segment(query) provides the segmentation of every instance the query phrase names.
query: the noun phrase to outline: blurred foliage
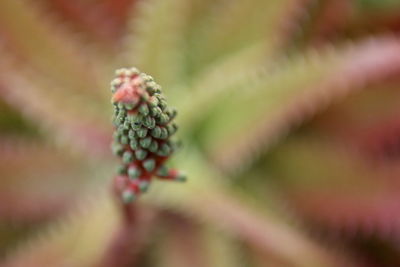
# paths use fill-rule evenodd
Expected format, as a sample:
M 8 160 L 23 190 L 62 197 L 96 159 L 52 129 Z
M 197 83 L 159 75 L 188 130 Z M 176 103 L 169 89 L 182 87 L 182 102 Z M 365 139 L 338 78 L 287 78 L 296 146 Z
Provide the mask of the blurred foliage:
M 382 9 L 386 9 L 390 8 L 397 7 L 399 6 L 399 2 L 395 0 L 358 0 L 358 3 L 360 6 L 372 9 L 377 9 L 375 8 Z
M 119 234 L 125 235 L 132 253 L 128 255 L 131 266 L 230 266 L 399 266 L 400 208 L 400 104 L 400 6 L 398 1 L 349 0 L 217 0 L 93 0 L 89 1 L 47 0 L 2 0 L 0 4 L 0 198 L 0 256 L 3 266 L 104 266 L 104 256 Z M 189 181 L 185 184 L 154 183 L 147 194 L 137 202 L 137 221 L 135 227 L 126 232 L 121 225 L 120 212 L 109 189 L 117 164 L 109 149 L 112 131 L 109 83 L 116 67 L 135 66 L 154 77 L 163 88 L 169 102 L 178 108 L 179 136 L 185 145 L 171 164 L 188 171 Z M 115 257 L 127 257 L 122 250 Z
M 2 134 L 12 134 L 19 135 L 17 134 L 26 135 L 35 135 L 37 132 L 34 126 L 28 121 L 24 119 L 18 111 L 14 110 L 11 106 L 4 102 L 0 102 L 0 130 Z

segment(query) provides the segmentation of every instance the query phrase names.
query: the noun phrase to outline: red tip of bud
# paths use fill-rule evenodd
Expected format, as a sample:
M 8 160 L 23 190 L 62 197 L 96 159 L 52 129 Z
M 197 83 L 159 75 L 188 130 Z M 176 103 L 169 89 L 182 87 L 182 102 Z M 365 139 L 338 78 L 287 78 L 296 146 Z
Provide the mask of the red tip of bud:
M 125 86 L 117 90 L 112 97 L 112 102 L 115 103 L 119 102 L 124 103 L 130 103 L 135 104 L 139 102 L 140 98 L 138 92 L 129 86 Z
M 125 90 L 118 90 L 112 97 L 112 101 L 113 103 L 120 102 L 126 97 L 127 93 Z
M 135 79 L 126 79 L 122 81 L 122 84 L 120 84 L 112 97 L 112 102 L 115 103 L 120 102 L 129 104 L 137 104 L 140 100 L 141 95 L 143 94 L 143 90 L 140 88 L 141 80 L 137 78 L 133 78 Z

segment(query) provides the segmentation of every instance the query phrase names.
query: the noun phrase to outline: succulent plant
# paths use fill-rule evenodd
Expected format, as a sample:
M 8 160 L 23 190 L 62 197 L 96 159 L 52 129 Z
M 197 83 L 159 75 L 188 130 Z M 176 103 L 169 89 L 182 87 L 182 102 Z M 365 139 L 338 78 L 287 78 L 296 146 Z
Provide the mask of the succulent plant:
M 0 4 L 0 244 L 1 266 L 108 266 L 325 266 L 400 266 L 399 229 L 399 85 L 400 62 L 399 13 L 400 7 L 397 1 L 361 0 L 276 0 L 272 1 L 143 0 L 73 2 L 66 0 L 2 0 Z M 152 176 L 183 181 L 183 174 L 164 165 L 168 158 L 168 164 L 184 169 L 190 178 L 184 185 L 152 181 L 151 190 L 132 203 L 133 198 L 145 191 Z M 122 66 L 135 66 L 154 77 L 171 104 L 179 109 L 179 116 L 167 105 L 158 85 L 148 76 L 135 69 L 122 69 L 113 77 L 114 70 Z M 184 145 L 177 154 L 173 135 L 177 135 Z M 108 88 L 112 79 L 112 93 Z
M 118 175 L 115 179 L 115 188 L 120 195 L 124 203 L 130 203 L 142 192 L 146 192 L 153 176 L 166 180 L 185 181 L 186 178 L 183 173 L 173 169 L 168 169 L 165 165 L 167 160 L 177 148 L 176 142 L 172 141 L 172 136 L 177 132 L 177 126 L 173 121 L 178 112 L 174 108 L 169 108 L 158 84 L 156 84 L 151 76 L 141 73 L 135 68 L 125 69 L 118 69 L 116 72 L 117 77 L 111 82 L 111 90 L 113 94 L 112 100 L 114 108 L 114 115 L 113 122 L 115 127 L 114 136 L 114 140 L 112 145 L 113 153 L 121 158 L 122 162 L 118 169 Z

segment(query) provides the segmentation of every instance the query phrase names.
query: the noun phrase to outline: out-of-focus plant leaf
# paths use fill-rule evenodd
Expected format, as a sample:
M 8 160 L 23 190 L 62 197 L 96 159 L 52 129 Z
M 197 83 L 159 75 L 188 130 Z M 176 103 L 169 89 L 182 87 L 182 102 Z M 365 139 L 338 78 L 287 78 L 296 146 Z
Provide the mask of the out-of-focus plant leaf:
M 46 148 L 39 144 L 34 145 L 27 140 L 10 140 L 6 141 L 3 139 L 0 144 L 0 171 L 1 175 L 0 184 L 0 216 L 2 220 L 13 221 L 33 221 L 51 218 L 65 211 L 85 190 L 91 182 L 89 172 L 85 172 L 85 167 L 77 160 L 72 160 L 58 151 L 49 147 Z
M 74 28 L 84 33 L 92 39 L 100 42 L 109 46 L 115 46 L 120 40 L 121 36 L 125 30 L 126 22 L 136 1 L 134 0 L 118 0 L 120 1 L 107 0 L 84 2 L 73 2 L 66 0 L 44 0 L 42 4 L 62 18 L 63 18 L 64 22 L 75 27 Z
M 210 266 L 209 260 L 204 241 L 201 234 L 201 227 L 193 225 L 191 221 L 181 217 L 172 215 L 167 218 L 165 233 L 166 237 L 163 246 L 159 248 L 160 252 L 156 257 L 157 257 L 155 266 L 175 267 L 183 267 L 188 266 L 201 267 Z
M 395 26 L 378 21 L 376 26 L 363 28 L 375 16 L 386 20 L 390 8 L 379 8 L 374 16 L 358 1 L 275 0 L 227 1 L 142 0 L 131 12 L 128 1 L 98 0 L 74 4 L 61 0 L 42 6 L 35 2 L 6 0 L 0 3 L 0 71 L 0 98 L 40 131 L 40 146 L 11 144 L 12 150 L 1 150 L 0 174 L 1 193 L 17 206 L 6 216 L 23 221 L 30 220 L 35 228 L 34 220 L 55 215 L 53 205 L 68 207 L 77 202 L 85 208 L 59 221 L 9 255 L 7 266 L 114 266 L 106 258 L 117 241 L 126 241 L 136 254 L 125 253 L 121 248 L 116 255 L 142 266 L 152 265 L 144 261 L 159 254 L 159 265 L 187 266 L 191 256 L 199 266 L 279 265 L 284 266 L 358 266 L 351 258 L 353 250 L 343 253 L 308 236 L 308 228 L 296 224 L 300 220 L 317 222 L 334 234 L 338 227 L 364 235 L 373 224 L 380 238 L 390 240 L 385 233 L 389 225 L 398 231 L 397 218 L 394 214 L 397 200 L 397 127 L 395 93 L 371 96 L 384 106 L 360 105 L 355 101 L 330 113 L 321 112 L 343 98 L 351 99 L 350 93 L 374 85 L 380 91 L 383 82 L 399 73 L 400 47 L 397 37 L 377 36 L 365 41 L 362 36 L 371 36 L 367 29 L 395 32 Z M 120 64 L 137 66 L 156 78 L 164 88 L 169 98 L 180 110 L 181 131 L 186 147 L 174 164 L 189 171 L 190 181 L 185 185 L 154 185 L 139 203 L 138 227 L 124 228 L 106 186 L 106 179 L 114 173 L 108 150 L 111 126 L 108 83 L 114 68 Z M 56 12 L 45 9 L 53 4 L 61 7 L 63 14 L 103 43 L 87 46 L 59 25 Z M 251 168 L 235 177 L 225 176 L 214 169 L 215 162 L 229 171 L 251 163 Z M 298 212 L 291 218 L 281 206 L 282 198 Z M 79 154 L 81 162 L 70 156 L 71 148 L 86 152 Z M 357 40 L 350 45 L 335 45 L 347 40 L 348 36 Z M 45 143 L 63 142 L 58 151 Z M 81 194 L 91 195 L 92 203 L 81 200 Z M 122 53 L 117 52 L 121 39 L 127 49 Z M 123 30 L 126 18 L 131 21 L 129 32 Z M 164 236 L 157 236 L 156 229 L 168 229 Z M 172 216 L 169 226 L 163 216 L 167 213 Z M 208 229 L 219 234 L 215 239 L 209 236 Z M 178 218 L 184 218 L 184 227 L 180 228 Z M 310 119 L 317 114 L 323 115 L 315 121 Z M 14 241 L 25 239 L 16 235 Z M 342 218 L 349 218 L 350 226 Z M 223 251 L 213 251 L 213 246 Z
M 60 266 L 64 265 L 77 266 L 95 266 L 97 260 L 102 257 L 100 255 L 111 238 L 118 217 L 108 198 L 106 202 L 104 198 L 96 198 L 96 206 L 102 208 L 87 209 L 80 212 L 82 216 L 68 218 L 54 229 L 43 237 L 20 249 L 12 259 L 6 262 L 4 266 L 40 266 L 47 265 Z M 76 244 L 81 244 L 77 250 Z
M 398 174 L 400 170 L 398 166 L 399 155 L 398 142 L 399 123 L 398 116 L 399 112 L 398 81 L 390 82 L 384 87 L 382 83 L 378 89 L 375 85 L 336 104 L 303 127 L 299 133 L 288 137 L 284 143 L 277 145 L 267 157 L 268 167 L 273 176 L 280 180 L 275 181 L 282 186 L 284 192 L 293 197 L 293 203 L 305 212 L 308 217 L 324 225 L 350 233 L 378 234 L 387 238 L 398 239 L 398 220 L 397 216 L 399 185 Z
M 332 145 L 305 140 L 293 138 L 280 148 L 279 152 L 274 154 L 274 159 L 271 163 L 271 172 L 276 174 L 276 178 L 281 180 L 284 190 L 296 205 L 309 217 L 318 222 L 340 230 L 344 230 L 350 233 L 361 231 L 368 233 L 382 234 L 386 237 L 396 234 L 394 229 L 398 229 L 397 225 L 399 220 L 397 211 L 399 190 L 397 178 L 399 170 L 392 169 L 390 173 L 383 173 L 378 169 L 367 166 L 353 157 L 337 148 L 337 144 Z M 292 175 L 295 170 L 296 176 Z
M 23 114 L 30 119 L 41 123 L 41 129 L 48 133 L 56 133 L 57 139 L 53 140 L 71 145 L 77 148 L 84 149 L 89 152 L 108 154 L 108 148 L 109 132 L 99 113 L 89 105 L 86 104 L 84 99 L 79 95 L 61 93 L 57 90 L 52 90 L 52 86 L 58 86 L 49 81 L 26 72 L 25 76 L 19 76 L 7 69 L 0 66 L 2 70 L 0 77 L 0 81 L 5 85 L 0 89 L 0 93 L 9 104 L 20 109 Z
M 289 129 L 292 125 L 300 122 L 328 104 L 335 98 L 342 97 L 350 92 L 364 87 L 366 83 L 378 81 L 396 73 L 400 67 L 400 58 L 398 57 L 400 49 L 399 41 L 392 38 L 383 38 L 355 45 L 341 53 L 331 51 L 325 54 L 311 54 L 311 57 L 302 57 L 290 60 L 279 67 L 277 71 L 267 75 L 249 90 L 238 90 L 217 107 L 214 111 L 215 115 L 209 120 L 204 136 L 205 143 L 217 161 L 225 168 L 232 166 L 238 167 L 240 163 L 250 159 L 262 148 L 264 148 Z M 228 114 L 234 114 L 234 116 L 225 116 Z
M 102 88 L 97 84 L 93 83 L 94 79 L 92 70 L 102 64 L 90 65 L 86 56 L 90 51 L 85 52 L 75 46 L 72 37 L 64 40 L 65 36 L 57 33 L 51 26 L 45 22 L 44 16 L 40 16 L 40 14 L 25 1 L 25 3 L 5 0 L 0 3 L 0 28 L 5 31 L 2 36 L 6 36 L 4 41 L 7 47 L 17 55 L 19 59 L 35 67 L 48 77 L 56 80 L 66 85 L 69 90 L 78 90 L 81 92 L 89 91 L 93 94 L 97 88 Z M 102 90 L 97 90 L 97 94 L 102 94 Z
M 30 121 L 27 120 L 22 117 L 21 114 L 11 107 L 1 99 L 0 102 L 0 129 L 1 135 L 9 135 L 13 134 L 18 135 L 36 135 L 37 131 Z
M 274 255 L 283 261 L 298 266 L 334 266 L 334 261 L 328 253 L 316 245 L 299 232 L 282 224 L 270 215 L 264 213 L 261 217 L 253 209 L 242 203 L 240 195 L 229 195 L 215 182 L 219 180 L 211 171 L 204 172 L 204 166 L 200 165 L 198 161 L 192 159 L 188 164 L 193 176 L 190 184 L 183 187 L 175 187 L 168 185 L 161 187 L 155 186 L 151 194 L 143 198 L 146 202 L 149 201 L 153 205 L 175 209 L 199 220 L 213 222 L 221 229 L 241 238 L 265 252 Z M 57 231 L 57 235 L 44 238 L 48 242 L 40 241 L 29 248 L 20 248 L 25 253 L 21 253 L 15 259 L 11 259 L 9 266 L 17 266 L 22 263 L 32 266 L 38 266 L 44 262 L 42 257 L 47 251 L 51 251 L 51 262 L 58 265 L 73 262 L 74 266 L 93 266 L 89 264 L 99 255 L 80 250 L 71 250 L 68 244 L 86 241 L 101 244 L 107 243 L 106 239 L 110 238 L 109 233 L 116 225 L 116 211 L 108 196 L 101 193 L 97 198 L 95 207 L 86 212 L 85 219 L 80 216 Z M 99 219 L 102 223 L 93 228 L 92 224 L 88 230 L 89 223 Z M 93 253 L 100 253 L 99 248 L 88 245 Z M 69 256 L 67 260 L 63 253 L 68 253 Z M 78 236 L 74 233 L 83 233 Z M 211 188 L 207 187 L 212 184 Z
M 131 37 L 130 47 L 128 47 L 126 52 L 128 57 L 129 64 L 133 64 L 146 73 L 151 73 L 160 84 L 168 91 L 170 87 L 178 82 L 181 78 L 183 74 L 183 64 L 185 44 L 184 43 L 185 26 L 187 19 L 187 10 L 190 4 L 188 1 L 178 0 L 151 0 L 144 1 L 137 6 L 137 15 L 132 23 L 132 27 L 134 31 Z
M 250 0 L 252 1 L 229 1 L 231 2 L 219 1 L 214 7 L 208 18 L 203 19 L 203 25 L 199 26 L 199 32 L 197 32 L 192 42 L 194 51 L 196 58 L 191 61 L 196 66 L 200 66 L 195 69 L 201 69 L 214 61 L 219 59 L 249 45 L 265 40 L 266 47 L 271 46 L 276 42 L 275 38 L 279 38 L 279 32 L 282 22 L 282 17 L 290 6 L 295 1 L 269 1 L 268 3 L 264 1 Z M 254 6 L 259 6 L 255 10 Z
M 370 9 L 377 9 L 375 8 L 382 9 L 386 9 L 396 7 L 400 6 L 399 5 L 399 3 L 397 1 L 393 0 L 357 0 L 356 3 L 362 7 Z

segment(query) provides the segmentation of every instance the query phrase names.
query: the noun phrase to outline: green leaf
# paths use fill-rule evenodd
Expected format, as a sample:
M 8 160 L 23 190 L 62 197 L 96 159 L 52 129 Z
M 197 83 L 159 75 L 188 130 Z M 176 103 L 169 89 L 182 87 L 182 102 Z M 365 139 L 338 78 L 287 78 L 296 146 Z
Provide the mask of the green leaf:
M 184 40 L 187 17 L 186 13 L 189 6 L 188 1 L 182 0 L 149 0 L 138 4 L 136 8 L 136 15 L 131 26 L 132 31 L 129 44 L 125 52 L 128 64 L 132 64 L 152 76 L 167 90 L 171 90 L 171 87 L 180 81 L 183 73 L 184 52 L 185 46 Z
M 256 79 L 261 75 L 265 73 L 267 69 L 272 65 L 264 62 L 267 55 L 267 50 L 264 41 L 242 49 L 206 67 L 203 71 L 198 73 L 192 80 L 189 85 L 181 85 L 187 87 L 191 91 L 185 95 L 186 101 L 176 101 L 175 104 L 180 112 L 177 118 L 184 126 L 181 131 L 190 130 L 204 118 L 204 114 L 209 113 L 215 106 L 219 104 L 222 99 L 237 87 L 246 85 Z M 173 97 L 170 101 L 174 101 Z M 186 88 L 182 88 L 182 91 Z
M 282 17 L 290 6 L 290 1 L 265 1 L 255 0 L 243 1 L 237 0 L 235 1 L 218 1 L 210 13 L 209 17 L 203 20 L 202 24 L 198 26 L 199 30 L 195 32 L 191 41 L 191 49 L 194 51 L 190 54 L 196 58 L 192 60 L 196 70 L 200 70 L 212 62 L 237 51 L 242 48 L 264 40 L 270 47 L 279 38 L 282 31 L 281 25 L 282 23 Z
M 380 81 L 389 75 L 393 75 L 400 67 L 400 42 L 394 38 L 382 38 L 374 40 L 367 41 L 345 49 L 338 50 L 312 51 L 307 54 L 278 64 L 276 70 L 267 74 L 256 83 L 246 87 L 238 87 L 236 91 L 224 100 L 213 112 L 213 116 L 207 121 L 206 130 L 202 133 L 205 146 L 216 162 L 226 169 L 238 167 L 252 159 L 259 152 L 264 150 L 292 127 L 310 117 L 318 110 L 327 106 L 333 101 L 358 89 L 364 88 L 365 84 Z

